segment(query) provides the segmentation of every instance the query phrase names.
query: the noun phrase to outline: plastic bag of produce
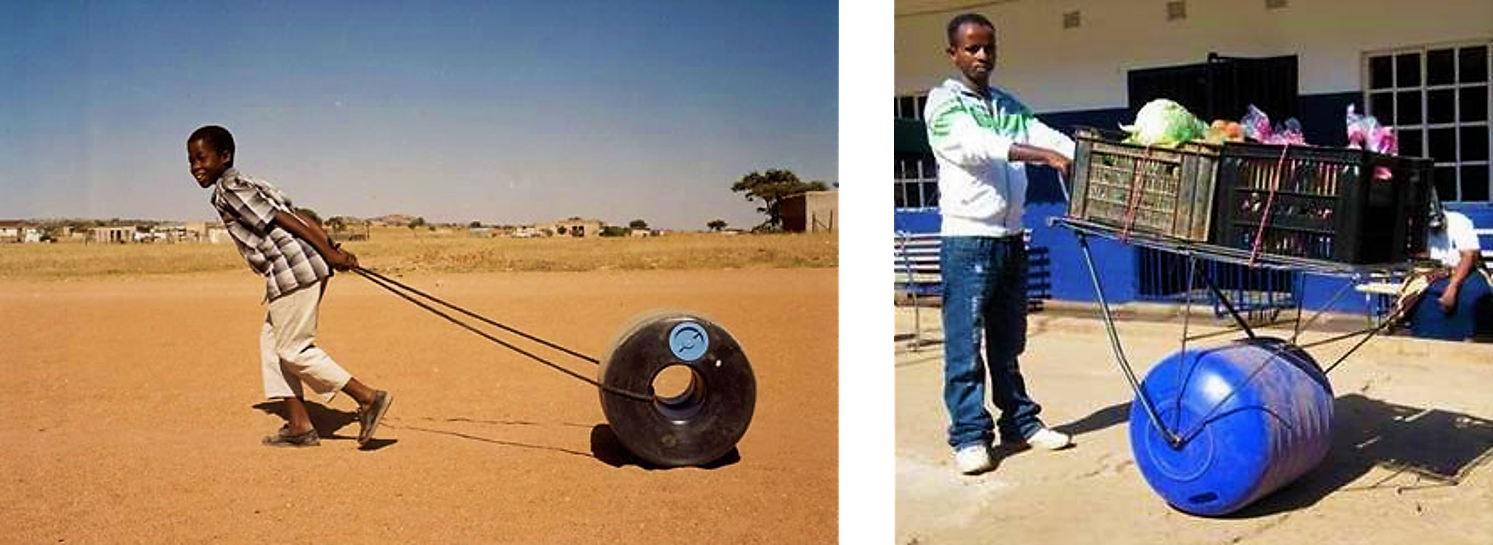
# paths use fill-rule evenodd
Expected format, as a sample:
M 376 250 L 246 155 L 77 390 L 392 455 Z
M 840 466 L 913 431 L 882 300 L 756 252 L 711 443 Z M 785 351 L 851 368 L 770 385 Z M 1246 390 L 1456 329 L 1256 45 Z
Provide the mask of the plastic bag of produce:
M 1355 110 L 1355 105 L 1351 104 L 1347 107 L 1346 119 L 1348 142 L 1348 148 L 1363 149 L 1374 152 L 1392 155 L 1398 155 L 1398 144 L 1397 137 L 1392 128 L 1380 125 L 1377 119 L 1371 115 L 1358 115 Z M 1374 178 L 1380 180 L 1391 180 L 1392 172 L 1384 166 L 1376 166 L 1374 173 Z
M 1294 118 L 1289 118 L 1282 124 L 1278 126 L 1272 126 L 1268 115 L 1254 105 L 1250 105 L 1245 116 L 1240 120 L 1246 137 L 1261 143 L 1276 145 L 1304 145 L 1305 141 L 1300 123 Z

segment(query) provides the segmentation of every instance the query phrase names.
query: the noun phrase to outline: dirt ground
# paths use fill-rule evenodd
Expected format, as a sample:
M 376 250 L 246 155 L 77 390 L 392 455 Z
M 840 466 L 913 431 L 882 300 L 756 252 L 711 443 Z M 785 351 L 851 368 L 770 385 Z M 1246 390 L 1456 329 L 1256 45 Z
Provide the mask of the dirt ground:
M 995 471 L 974 477 L 958 476 L 944 440 L 948 420 L 941 400 L 942 370 L 938 309 L 921 309 L 922 332 L 933 342 L 912 352 L 907 345 L 914 330 L 912 308 L 897 309 L 896 383 L 896 542 L 900 544 L 1149 544 L 1380 543 L 1493 544 L 1493 469 L 1486 463 L 1493 455 L 1493 346 L 1380 337 L 1370 340 L 1329 375 L 1336 396 L 1332 448 L 1324 462 L 1295 483 L 1226 518 L 1200 518 L 1170 508 L 1148 486 L 1134 464 L 1128 438 L 1128 411 L 1133 395 L 1118 367 L 1102 323 L 1091 314 L 1037 313 L 1030 318 L 1029 344 L 1021 365 L 1046 424 L 1075 435 L 1076 447 L 1056 452 L 1024 451 L 1000 457 Z M 1132 319 L 1118 324 L 1126 355 L 1139 376 L 1180 345 L 1181 323 Z M 1353 343 L 1334 343 L 1308 351 L 1325 366 L 1335 360 Z M 1308 331 L 1302 343 L 1328 336 Z M 1202 328 L 1194 319 L 1193 334 L 1218 327 Z M 1266 332 L 1289 338 L 1290 330 Z
M 833 269 L 768 270 L 411 275 L 402 280 L 471 310 L 598 358 L 616 331 L 633 316 L 655 308 L 696 309 L 724 325 L 747 350 L 759 383 L 755 417 L 736 454 L 713 468 L 652 469 L 643 467 L 610 437 L 596 390 L 437 318 L 351 274 L 334 279 L 322 307 L 319 344 L 360 379 L 397 396 L 373 450 L 355 448 L 354 403 L 342 396 L 312 414 L 324 438 L 317 449 L 269 449 L 258 440 L 282 423 L 262 397 L 256 352 L 263 284 L 247 272 L 61 281 L 14 281 L 0 284 L 0 392 L 0 542 L 342 541 L 560 543 L 829 543 L 837 534 L 837 272 Z M 552 360 L 591 376 L 593 364 L 556 357 Z

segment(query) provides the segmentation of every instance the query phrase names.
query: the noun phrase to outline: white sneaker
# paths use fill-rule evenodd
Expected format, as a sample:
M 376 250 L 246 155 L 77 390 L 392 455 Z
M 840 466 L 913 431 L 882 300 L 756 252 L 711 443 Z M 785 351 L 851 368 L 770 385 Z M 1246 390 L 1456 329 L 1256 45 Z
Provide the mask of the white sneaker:
M 1042 428 L 1024 442 L 1033 447 L 1048 450 L 1059 450 L 1067 447 L 1073 444 L 1069 435 L 1046 428 Z
M 974 445 L 959 449 L 954 455 L 957 466 L 960 472 L 966 475 L 972 475 L 985 472 L 994 468 L 994 464 L 990 456 L 988 446 L 984 445 Z

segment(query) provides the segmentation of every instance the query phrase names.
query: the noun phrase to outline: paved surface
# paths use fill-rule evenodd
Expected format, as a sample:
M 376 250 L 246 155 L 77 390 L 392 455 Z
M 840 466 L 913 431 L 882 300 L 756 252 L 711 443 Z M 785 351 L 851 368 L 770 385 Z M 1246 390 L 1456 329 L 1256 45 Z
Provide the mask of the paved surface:
M 1102 322 L 1089 313 L 1065 310 L 1031 315 L 1028 350 L 1021 363 L 1032 394 L 1044 406 L 1043 418 L 1050 425 L 1074 434 L 1077 446 L 1060 452 L 1025 451 L 1001 458 L 995 471 L 971 478 L 957 474 L 944 441 L 947 417 L 941 401 L 942 361 L 937 308 L 921 308 L 922 328 L 931 343 L 913 352 L 907 345 L 914 329 L 912 308 L 897 308 L 896 358 L 896 543 L 920 544 L 1269 543 L 1493 543 L 1493 469 L 1486 463 L 1493 453 L 1493 345 L 1436 342 L 1399 337 L 1375 337 L 1330 374 L 1336 397 L 1333 446 L 1325 462 L 1297 482 L 1227 518 L 1201 518 L 1172 509 L 1149 488 L 1133 462 L 1127 435 L 1128 407 L 1133 396 L 1114 359 Z M 1131 309 L 1118 327 L 1128 357 L 1140 377 L 1157 361 L 1180 347 L 1180 320 Z M 1333 343 L 1309 352 L 1329 364 L 1352 343 Z M 1193 333 L 1222 329 L 1193 318 Z M 1307 332 L 1302 342 L 1327 336 L 1323 333 Z M 1270 333 L 1289 338 L 1289 330 Z

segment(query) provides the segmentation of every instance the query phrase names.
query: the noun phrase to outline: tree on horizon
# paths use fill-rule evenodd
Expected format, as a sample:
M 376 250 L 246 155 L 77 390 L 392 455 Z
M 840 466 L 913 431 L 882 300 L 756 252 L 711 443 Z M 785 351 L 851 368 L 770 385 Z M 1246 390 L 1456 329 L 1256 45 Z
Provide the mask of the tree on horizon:
M 785 169 L 769 169 L 762 173 L 753 170 L 731 186 L 732 192 L 742 192 L 749 202 L 759 199 L 764 203 L 756 209 L 767 216 L 766 220 L 753 230 L 779 231 L 782 227 L 782 222 L 780 206 L 783 199 L 806 192 L 827 190 L 828 186 L 822 181 L 801 181 L 792 171 Z

